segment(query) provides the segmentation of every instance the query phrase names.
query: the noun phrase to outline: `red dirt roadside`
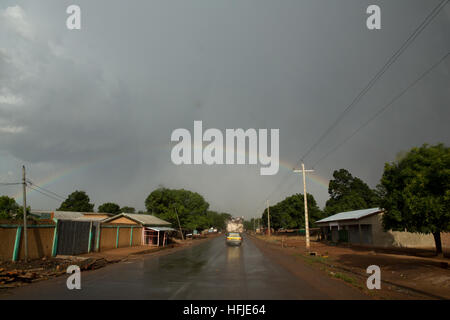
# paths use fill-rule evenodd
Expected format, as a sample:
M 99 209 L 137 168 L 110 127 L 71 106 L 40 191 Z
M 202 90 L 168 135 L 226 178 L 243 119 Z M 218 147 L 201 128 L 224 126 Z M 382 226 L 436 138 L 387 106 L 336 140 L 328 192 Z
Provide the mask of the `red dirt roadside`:
M 251 236 L 255 243 L 268 250 L 278 253 L 277 259 L 281 259 L 283 264 L 294 256 L 296 263 L 307 263 L 314 267 L 321 269 L 331 277 L 340 279 L 350 285 L 377 299 L 450 299 L 450 270 L 448 266 L 449 259 L 444 258 L 440 259 L 436 258 L 417 257 L 398 253 L 388 253 L 378 252 L 366 248 L 334 246 L 319 242 L 311 242 L 311 250 L 316 256 L 309 255 L 305 248 L 305 240 L 299 237 L 294 240 L 284 240 L 282 248 L 281 237 Z M 367 290 L 366 282 L 368 275 L 365 269 L 372 264 L 381 267 L 381 290 Z

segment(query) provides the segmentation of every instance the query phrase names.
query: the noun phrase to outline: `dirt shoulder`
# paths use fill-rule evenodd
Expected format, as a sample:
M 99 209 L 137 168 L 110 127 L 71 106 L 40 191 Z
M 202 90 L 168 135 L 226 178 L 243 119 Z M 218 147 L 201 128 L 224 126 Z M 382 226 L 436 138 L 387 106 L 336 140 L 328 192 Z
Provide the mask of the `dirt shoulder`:
M 346 284 L 345 282 L 341 282 L 338 278 L 330 279 L 319 270 L 301 260 L 297 252 L 289 252 L 271 244 L 270 242 L 262 240 L 252 236 L 247 236 L 248 240 L 253 242 L 258 249 L 273 262 L 278 264 L 290 273 L 313 286 L 318 290 L 322 292 L 324 297 L 329 297 L 329 299 L 350 300 L 367 300 L 372 298 L 369 294 Z
M 278 259 L 295 261 L 298 265 L 303 262 L 323 271 L 330 277 L 338 279 L 376 299 L 450 299 L 450 271 L 446 263 L 447 259 L 424 258 L 398 254 L 379 253 L 369 249 L 333 246 L 318 242 L 311 242 L 311 251 L 314 255 L 306 251 L 304 237 L 297 237 L 291 240 L 278 237 L 270 237 L 249 235 L 251 239 L 269 249 L 278 252 Z M 381 290 L 368 290 L 366 284 L 368 276 L 365 269 L 371 265 L 378 265 L 381 270 Z

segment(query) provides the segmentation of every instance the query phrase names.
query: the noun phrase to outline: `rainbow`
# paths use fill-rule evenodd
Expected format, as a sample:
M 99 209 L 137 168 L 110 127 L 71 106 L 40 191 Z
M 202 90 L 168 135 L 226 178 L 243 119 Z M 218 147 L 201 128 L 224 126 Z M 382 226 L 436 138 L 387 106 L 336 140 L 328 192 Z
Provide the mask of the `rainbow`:
M 316 172 L 308 174 L 306 177 L 316 185 L 328 191 L 329 181 L 328 179 L 320 175 Z M 295 165 L 287 161 L 283 161 L 281 158 L 279 161 L 279 165 L 280 169 L 283 169 L 283 171 L 293 171 Z M 246 157 L 249 157 L 250 153 L 249 151 L 235 150 L 230 149 L 232 148 L 221 147 L 225 154 L 226 150 L 230 150 L 230 152 L 233 152 L 241 154 L 245 154 Z M 195 144 L 193 143 L 191 144 L 194 150 L 195 149 L 199 149 L 203 150 L 203 145 L 199 144 Z M 258 155 L 254 153 L 253 155 L 255 155 L 258 159 Z
M 41 187 L 45 188 L 60 180 L 73 174 L 82 171 L 106 157 L 101 157 L 82 161 L 72 166 L 66 167 L 59 170 L 55 171 L 48 175 L 40 179 L 34 179 L 30 178 L 34 183 Z M 21 190 L 12 196 L 17 200 L 22 198 L 22 192 Z
M 60 180 L 73 174 L 84 170 L 108 157 L 105 156 L 95 158 L 86 160 L 80 162 L 75 165 L 64 168 L 53 172 L 47 176 L 37 180 L 33 180 L 34 183 L 42 187 L 47 187 Z M 329 180 L 320 175 L 316 172 L 307 175 L 307 179 L 312 182 L 316 185 L 323 189 L 328 190 Z M 287 161 L 280 160 L 279 163 L 280 168 L 285 172 L 293 170 L 294 166 L 293 164 Z M 12 196 L 17 200 L 22 198 L 22 191 L 20 190 Z M 245 153 L 246 156 L 250 155 L 248 151 L 240 151 L 240 150 L 236 152 Z M 192 144 L 193 148 L 202 148 L 204 147 Z M 168 144 L 167 147 L 171 148 L 172 144 Z M 226 151 L 226 148 L 223 149 Z

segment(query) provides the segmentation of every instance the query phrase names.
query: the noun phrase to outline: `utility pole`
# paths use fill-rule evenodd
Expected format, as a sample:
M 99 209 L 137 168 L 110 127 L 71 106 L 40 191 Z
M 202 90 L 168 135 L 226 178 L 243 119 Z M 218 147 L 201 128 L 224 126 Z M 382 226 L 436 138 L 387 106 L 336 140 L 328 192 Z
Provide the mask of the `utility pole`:
M 179 228 L 181 235 L 183 241 L 184 241 L 184 237 L 181 226 L 179 218 L 177 211 L 178 210 L 174 207 L 176 214 L 179 227 Z
M 26 176 L 25 167 L 24 164 L 22 168 L 23 180 L 23 216 L 24 236 L 24 247 L 25 251 L 24 255 L 26 263 L 28 260 L 28 246 L 27 227 L 27 213 L 26 194 Z
M 268 215 L 267 213 L 268 221 L 268 235 L 270 238 L 271 234 L 270 221 L 270 213 L 269 200 L 267 200 L 267 211 Z
M 309 172 L 314 172 L 314 170 L 305 170 L 305 167 L 303 162 L 302 164 L 302 168 L 301 170 L 297 169 L 293 169 L 295 173 L 299 173 L 301 172 L 303 176 L 303 188 L 304 202 L 305 222 L 305 229 L 306 245 L 306 249 L 309 250 L 310 248 L 309 226 L 308 213 L 307 201 L 306 182 L 306 173 Z

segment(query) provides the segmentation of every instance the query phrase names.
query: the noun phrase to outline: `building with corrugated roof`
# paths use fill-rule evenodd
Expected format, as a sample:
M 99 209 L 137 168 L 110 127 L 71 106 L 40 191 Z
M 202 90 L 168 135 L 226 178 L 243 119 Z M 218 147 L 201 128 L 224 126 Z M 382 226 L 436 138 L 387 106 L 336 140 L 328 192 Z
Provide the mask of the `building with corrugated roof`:
M 345 242 L 354 244 L 369 245 L 384 247 L 403 247 L 426 248 L 434 247 L 434 240 L 431 234 L 414 233 L 403 231 L 384 231 L 382 224 L 382 217 L 385 211 L 380 208 L 372 208 L 338 213 L 315 222 L 321 228 L 321 232 L 324 238 L 333 242 Z
M 108 231 L 103 231 L 103 229 L 110 228 L 117 228 L 116 240 L 118 248 L 120 245 L 121 233 L 130 233 L 130 240 L 133 236 L 133 230 L 142 233 L 134 235 L 135 239 L 139 238 L 142 245 L 159 246 L 164 246 L 167 244 L 169 237 L 169 233 L 177 230 L 171 228 L 171 223 L 149 214 L 140 214 L 122 213 L 104 220 L 103 220 L 101 225 L 102 231 L 102 237 L 110 237 L 114 235 L 108 235 Z M 100 238 L 100 251 L 102 248 L 102 242 L 109 243 L 111 242 Z M 129 229 L 131 231 L 125 231 Z

